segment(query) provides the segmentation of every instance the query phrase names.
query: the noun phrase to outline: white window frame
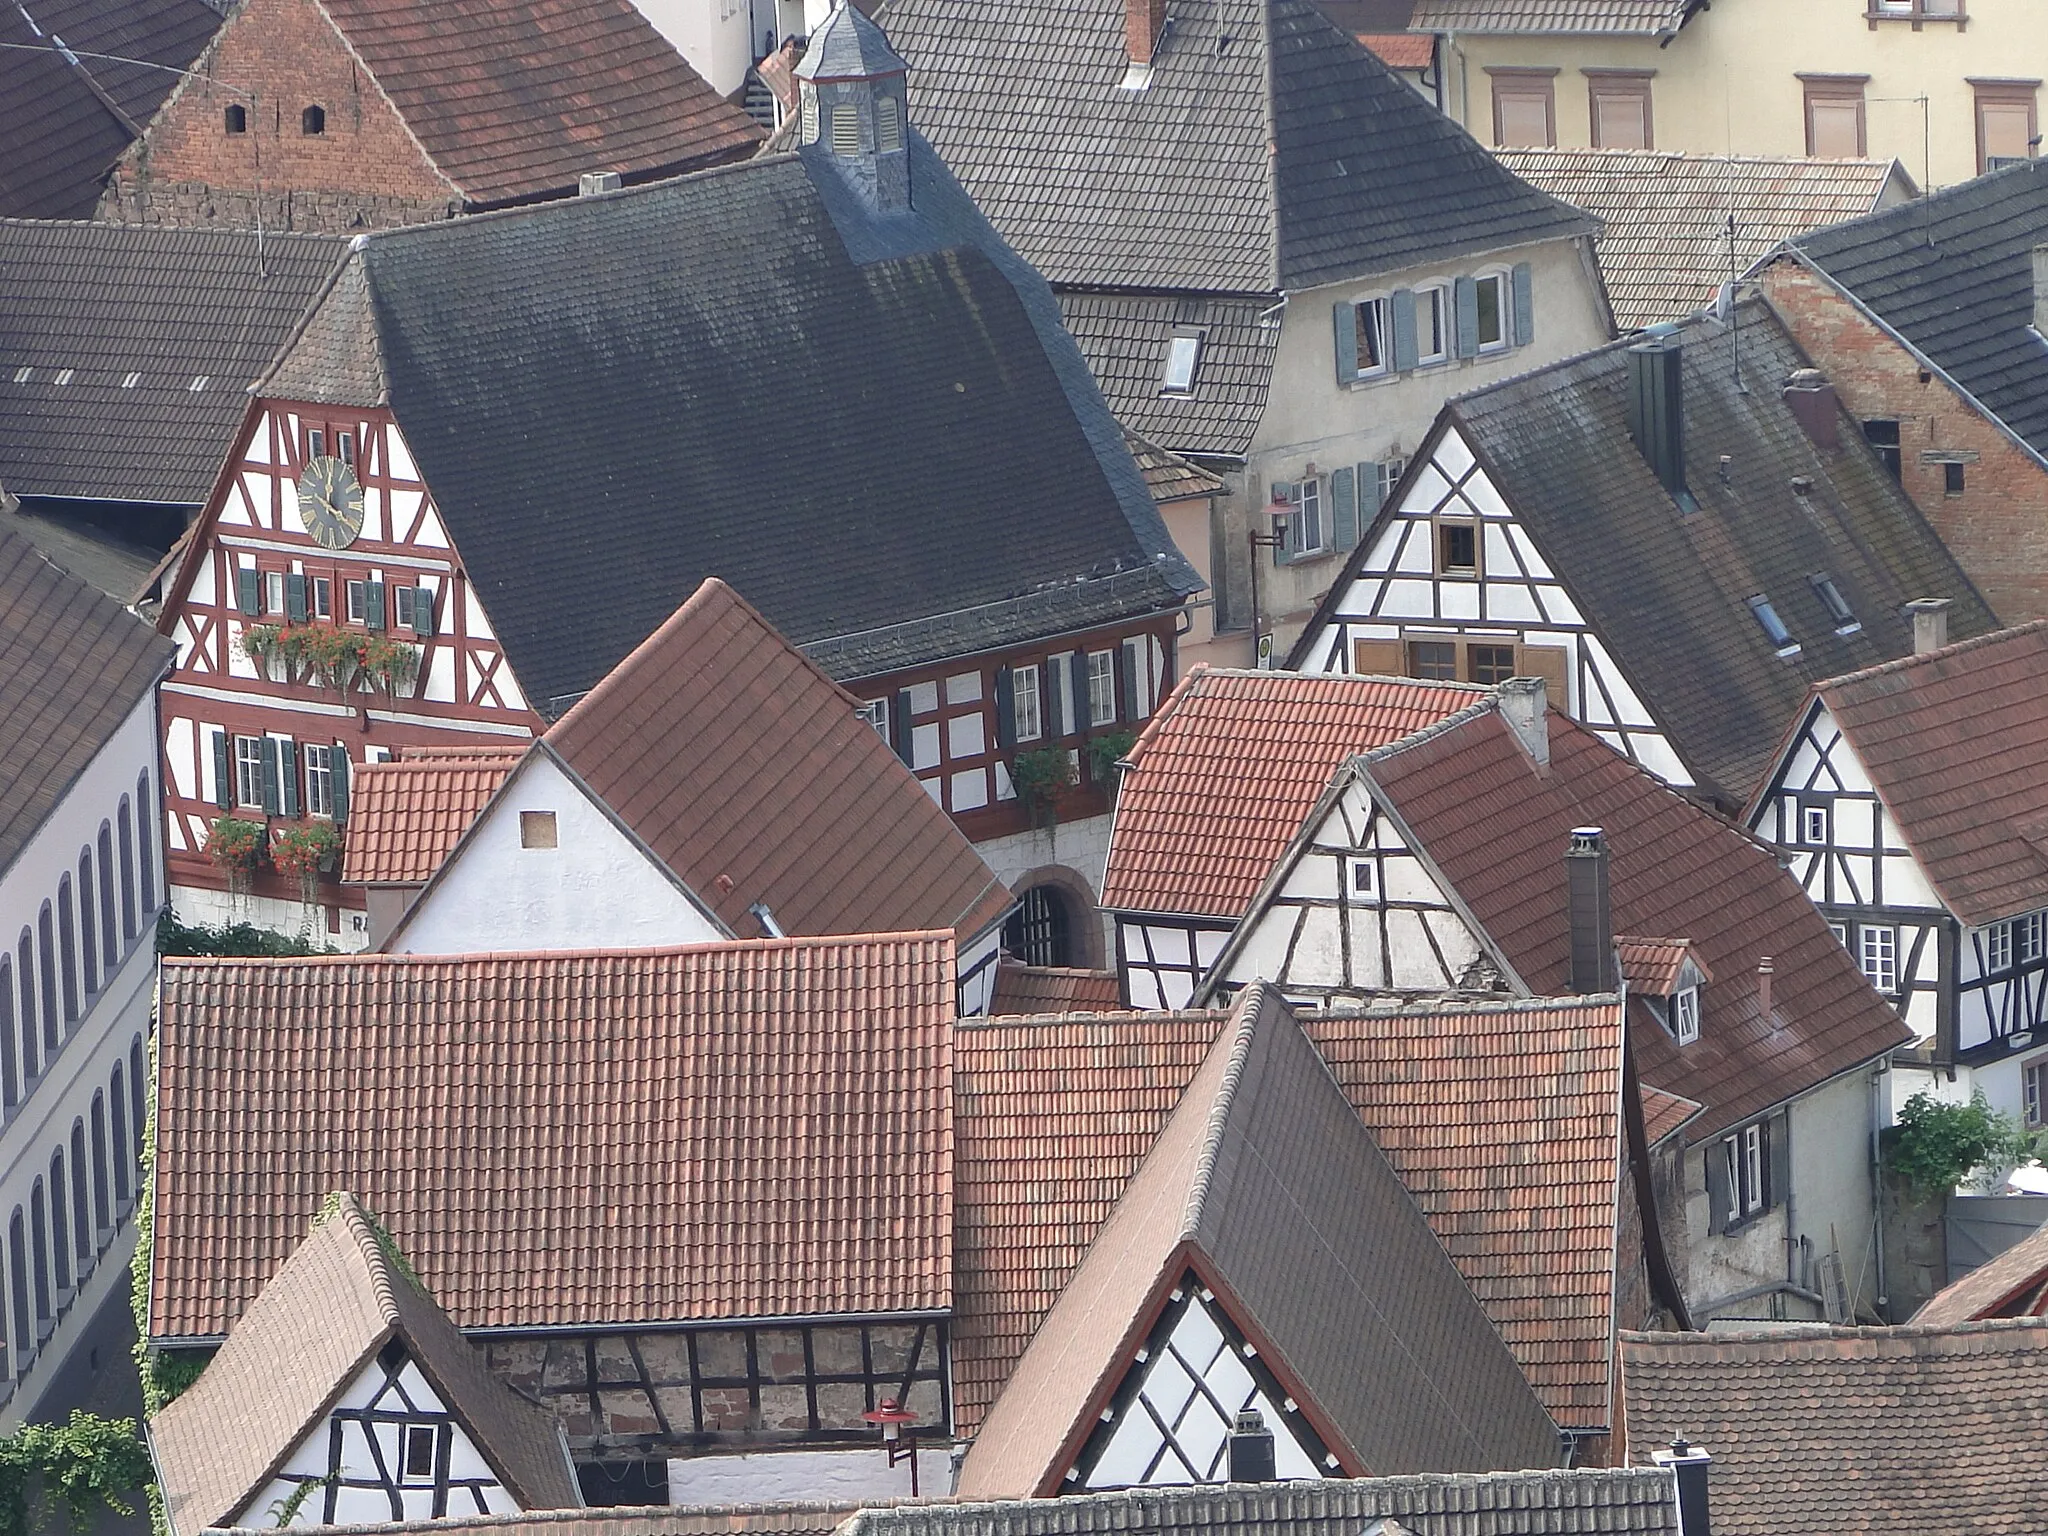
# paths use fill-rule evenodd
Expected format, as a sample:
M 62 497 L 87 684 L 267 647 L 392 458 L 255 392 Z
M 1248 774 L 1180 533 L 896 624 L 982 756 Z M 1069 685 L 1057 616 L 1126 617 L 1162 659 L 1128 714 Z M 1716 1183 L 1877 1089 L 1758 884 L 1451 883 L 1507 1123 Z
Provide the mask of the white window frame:
M 2022 964 L 2042 959 L 2044 951 L 2044 933 L 2044 916 L 2040 912 L 2015 920 L 2016 936 L 2016 960 Z
M 271 570 L 263 573 L 265 612 L 278 616 L 286 612 L 286 576 L 283 571 Z
M 1830 840 L 1831 809 L 1825 804 L 1817 805 L 1801 804 L 1798 809 L 1801 844 L 1812 846 L 1825 846 Z
M 416 590 L 411 584 L 398 584 L 390 588 L 393 609 L 392 618 L 394 624 L 409 628 L 413 626 Z
M 309 579 L 309 605 L 311 618 L 332 619 L 332 577 L 318 576 Z
M 1383 902 L 1376 860 L 1369 856 L 1355 856 L 1348 859 L 1345 875 L 1347 899 L 1358 904 L 1376 906 Z
M 2044 1099 L 2048 1099 L 2048 1058 L 2043 1057 L 2024 1063 L 2021 1068 L 2024 1123 L 2029 1128 L 2040 1128 L 2043 1124 Z
M 1755 1215 L 1764 1208 L 1764 1182 L 1763 1127 L 1759 1122 L 1744 1127 L 1741 1133 L 1741 1147 L 1742 1179 L 1739 1200 L 1742 1216 Z
M 1475 274 L 1475 342 L 1478 355 L 1488 355 L 1511 350 L 1514 344 L 1513 285 L 1511 274 L 1506 269 L 1490 269 Z M 1499 335 L 1494 341 L 1485 340 L 1482 327 L 1479 293 L 1490 283 L 1496 285 Z
M 1363 296 L 1352 301 L 1354 333 L 1357 362 L 1355 377 L 1359 379 L 1380 378 L 1392 373 L 1391 300 L 1387 294 Z M 1377 362 L 1368 364 L 1366 340 L 1370 334 Z
M 1883 924 L 1860 924 L 1857 931 L 1857 956 L 1859 968 L 1877 991 L 1888 995 L 1895 994 L 1898 989 L 1897 948 L 1898 935 L 1895 926 Z
M 2015 949 L 2015 929 L 2017 924 L 2013 922 L 1993 924 L 1985 930 L 1985 948 L 1987 972 L 1992 973 L 2007 971 L 2012 968 Z
M 1014 739 L 1019 743 L 1039 740 L 1043 733 L 1043 717 L 1039 669 L 1037 665 L 1014 667 L 1011 674 L 1011 698 Z
M 856 716 L 869 726 L 886 741 L 889 736 L 889 701 L 885 698 L 860 702 L 855 709 Z
M 1680 1045 L 1697 1042 L 1700 1034 L 1700 995 L 1697 985 L 1680 989 L 1672 998 L 1671 1013 L 1674 1036 Z
M 1304 556 L 1323 552 L 1328 548 L 1327 533 L 1322 508 L 1321 481 L 1319 476 L 1311 476 L 1293 484 L 1290 500 L 1292 504 L 1290 539 L 1296 554 Z
M 1404 456 L 1381 461 L 1375 466 L 1378 482 L 1379 502 L 1382 506 L 1391 499 L 1407 467 L 1407 461 Z
M 1417 367 L 1425 367 L 1448 363 L 1453 359 L 1455 317 L 1450 286 L 1444 283 L 1431 283 L 1415 289 L 1416 321 Z M 1438 346 L 1434 352 L 1427 345 L 1433 315 Z
M 1202 338 L 1198 335 L 1176 335 L 1169 338 L 1160 389 L 1161 395 L 1192 395 L 1202 346 Z
M 360 624 L 367 622 L 367 582 L 360 580 L 350 580 L 345 583 L 348 622 Z
M 1117 660 L 1115 651 L 1090 651 L 1087 657 L 1089 720 L 1091 726 L 1113 725 L 1116 719 L 1116 686 Z
M 331 817 L 333 813 L 332 789 L 333 775 L 329 747 L 309 743 L 303 750 L 306 813 L 310 816 Z
M 408 1421 L 399 1425 L 399 1479 L 401 1486 L 431 1486 L 435 1483 L 443 1430 L 443 1425 L 431 1422 Z M 429 1437 L 428 1466 L 424 1473 L 413 1472 L 411 1452 L 413 1437 L 421 1432 Z
M 233 736 L 234 799 L 238 808 L 263 809 L 262 762 L 263 736 L 238 735 Z

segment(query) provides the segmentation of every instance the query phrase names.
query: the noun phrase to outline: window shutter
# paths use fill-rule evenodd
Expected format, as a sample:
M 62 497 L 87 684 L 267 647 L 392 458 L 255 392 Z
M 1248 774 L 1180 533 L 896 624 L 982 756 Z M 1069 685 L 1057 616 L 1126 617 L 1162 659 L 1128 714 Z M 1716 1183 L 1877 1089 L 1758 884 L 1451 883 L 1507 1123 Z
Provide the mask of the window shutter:
M 1045 726 L 1048 739 L 1056 740 L 1073 733 L 1075 727 L 1068 713 L 1071 697 L 1066 678 L 1072 658 L 1072 652 L 1048 657 L 1044 684 Z
M 1340 385 L 1348 385 L 1356 380 L 1358 372 L 1357 342 L 1355 308 L 1349 303 L 1338 303 L 1333 306 L 1333 322 L 1336 377 Z
M 412 628 L 418 638 L 427 639 L 435 635 L 434 594 L 432 589 L 421 584 L 415 591 Z
M 1074 731 L 1086 730 L 1092 723 L 1092 713 L 1089 692 L 1089 665 L 1086 652 L 1078 650 L 1073 653 L 1072 663 L 1067 671 L 1070 690 L 1070 720 Z
M 378 581 L 366 581 L 364 585 L 365 599 L 365 623 L 367 628 L 374 631 L 383 631 L 386 627 L 385 583 Z
M 237 607 L 246 616 L 259 616 L 261 607 L 260 574 L 254 567 L 238 567 L 236 571 Z
M 1781 1202 L 1779 1158 L 1787 1147 L 1786 1116 L 1775 1115 L 1763 1121 L 1761 1129 L 1761 1152 L 1763 1209 L 1770 1210 Z
M 1728 1179 L 1727 1154 L 1728 1143 L 1720 1138 L 1708 1143 L 1704 1151 L 1705 1179 L 1709 1203 L 1709 1234 L 1720 1234 L 1727 1226 L 1730 1196 Z
M 1134 722 L 1142 718 L 1139 708 L 1137 657 L 1136 641 L 1124 640 L 1118 650 L 1119 721 Z
M 1361 532 L 1372 523 L 1383 504 L 1382 479 L 1378 462 L 1357 465 L 1359 505 L 1359 517 Z
M 996 717 L 996 741 L 1000 748 L 1007 749 L 1015 746 L 1014 680 L 1012 667 L 1004 666 L 996 669 L 994 694 Z
M 1298 517 L 1289 516 L 1285 538 L 1273 548 L 1273 558 L 1275 565 L 1285 565 L 1293 559 L 1298 537 Z M 1272 482 L 1270 486 L 1270 499 L 1272 503 L 1293 503 L 1295 488 L 1291 482 Z M 1253 516 L 1265 516 L 1262 510 Z
M 333 808 L 332 819 L 338 827 L 348 819 L 350 764 L 345 747 L 338 745 L 328 748 L 328 760 L 330 771 L 330 794 Z
M 1521 675 L 1539 677 L 1545 681 L 1547 707 L 1568 712 L 1570 700 L 1568 687 L 1569 653 L 1564 648 L 1547 646 L 1524 646 L 1520 648 L 1517 670 Z
M 1533 342 L 1533 284 L 1531 263 L 1522 262 L 1514 265 L 1512 272 L 1513 339 L 1517 346 L 1527 346 Z
M 267 735 L 261 738 L 261 751 L 262 806 L 267 815 L 277 815 L 280 810 L 280 794 L 277 740 Z
M 1478 351 L 1478 320 L 1476 279 L 1468 275 L 1456 278 L 1453 287 L 1454 313 L 1454 341 L 1457 356 L 1461 358 L 1474 357 Z
M 890 743 L 897 756 L 907 767 L 913 764 L 914 752 L 911 716 L 912 711 L 910 690 L 898 690 L 891 702 L 889 718 Z
M 234 803 L 234 791 L 229 739 L 225 730 L 213 730 L 212 735 L 212 752 L 215 776 L 215 804 L 223 809 L 230 809 Z
M 1393 367 L 1397 371 L 1410 371 L 1418 365 L 1419 356 L 1417 338 L 1416 296 L 1412 290 L 1402 289 L 1394 291 L 1391 298 Z
M 297 754 L 294 742 L 286 737 L 276 741 L 279 770 L 280 810 L 285 817 L 297 818 L 300 813 L 300 803 Z
M 1331 491 L 1333 507 L 1333 529 L 1334 547 L 1340 552 L 1349 552 L 1359 539 L 1359 525 L 1356 470 L 1348 466 L 1335 469 L 1331 475 Z
M 1402 648 L 1399 640 L 1358 639 L 1353 642 L 1353 664 L 1355 674 L 1363 676 L 1402 676 Z
M 286 576 L 287 620 L 292 623 L 304 623 L 308 620 L 307 577 L 300 573 L 291 573 Z

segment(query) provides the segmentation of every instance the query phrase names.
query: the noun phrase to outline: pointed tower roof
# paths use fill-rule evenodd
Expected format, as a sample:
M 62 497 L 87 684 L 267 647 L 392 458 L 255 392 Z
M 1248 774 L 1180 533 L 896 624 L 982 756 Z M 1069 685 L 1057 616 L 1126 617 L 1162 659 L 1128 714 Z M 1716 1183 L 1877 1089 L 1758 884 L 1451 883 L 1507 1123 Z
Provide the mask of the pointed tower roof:
M 906 73 L 909 65 L 894 49 L 884 31 L 849 0 L 841 0 L 821 27 L 812 36 L 809 47 L 794 72 L 802 80 L 870 79 L 890 74 Z

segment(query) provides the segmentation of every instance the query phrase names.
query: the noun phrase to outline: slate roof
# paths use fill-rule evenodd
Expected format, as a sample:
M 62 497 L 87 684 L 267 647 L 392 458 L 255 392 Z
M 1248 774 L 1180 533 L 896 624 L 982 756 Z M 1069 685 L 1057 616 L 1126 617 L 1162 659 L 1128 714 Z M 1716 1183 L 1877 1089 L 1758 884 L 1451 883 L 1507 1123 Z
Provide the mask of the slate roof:
M 1945 1327 L 1990 1318 L 2041 1314 L 2048 1309 L 2048 1226 L 2044 1226 L 1939 1291 L 1912 1316 L 1912 1325 Z
M 1411 26 L 1460 33 L 1521 33 L 1668 37 L 1675 34 L 1702 4 L 1702 0 L 1416 0 Z
M 915 116 L 993 223 L 1055 285 L 1254 294 L 1292 291 L 1416 262 L 1593 232 L 1587 217 L 1521 182 L 1308 0 L 1167 0 L 1168 26 L 1145 90 L 1120 89 L 1128 65 L 1122 0 L 1026 0 L 1003 6 L 962 7 L 944 0 L 890 0 L 879 15 L 911 67 L 910 98 Z
M 878 732 L 855 713 L 857 701 L 787 642 L 727 584 L 712 578 L 547 732 L 542 741 L 734 934 L 755 932 L 750 907 L 765 902 L 784 932 L 793 936 L 948 929 L 964 943 L 1004 918 L 1014 899 Z
M 0 216 L 50 220 L 91 218 L 108 172 L 180 80 L 176 71 L 192 64 L 221 25 L 221 13 L 202 0 L 22 0 L 0 9 L 0 109 Z
M 349 884 L 423 886 L 527 752 L 527 742 L 515 741 L 502 746 L 485 743 L 470 746 L 401 748 L 396 760 L 357 767 L 351 777 L 342 877 Z
M 195 504 L 204 502 L 249 406 L 244 387 L 262 371 L 345 252 L 346 241 L 312 235 L 0 220 L 0 484 L 16 495 Z M 10 56 L 0 49 L 0 83 Z
M 523 689 L 546 714 L 590 688 L 709 576 L 720 576 L 838 678 L 866 675 L 1175 606 L 1201 584 L 1174 548 L 1134 461 L 1042 283 L 997 238 L 927 147 L 912 135 L 914 213 L 876 217 L 817 146 L 617 194 L 362 236 L 329 297 L 261 388 L 269 396 L 353 387 L 364 404 L 388 398 Z M 763 458 L 761 423 L 773 422 L 777 451 Z M 1030 463 L 1031 475 L 993 473 L 990 465 Z
M 1242 917 L 1265 877 L 1323 791 L 1335 766 L 1353 754 L 1400 739 L 1484 699 L 1485 690 L 1467 685 L 1264 671 L 1228 671 L 1196 666 L 1179 684 L 1140 734 L 1120 787 L 1102 896 L 1105 909 L 1230 919 Z
M 1643 1080 L 1705 1104 L 1694 1139 L 1735 1125 L 1911 1039 L 1905 1024 L 1865 980 L 1805 893 L 1767 847 L 1638 768 L 1569 717 L 1549 711 L 1550 764 L 1541 770 L 1494 708 L 1367 756 L 1369 777 L 1520 975 L 1539 996 L 1568 991 L 1568 928 L 1564 856 L 1574 827 L 1601 827 L 1609 850 L 1613 924 L 1622 933 L 1685 934 L 1714 979 L 1701 993 L 1701 1038 L 1685 1047 L 1637 1012 L 1630 1036 Z M 1760 1011 L 1755 971 L 1766 955 L 1776 966 L 1772 1017 Z
M 907 71 L 907 63 L 896 53 L 885 34 L 857 5 L 838 5 L 810 37 L 806 52 L 794 71 L 799 79 L 824 80 L 871 78 Z
M 1681 324 L 1686 482 L 1700 510 L 1684 514 L 1628 437 L 1626 341 L 1452 399 L 1431 434 L 1457 429 L 1701 788 L 1733 809 L 1749 799 L 1811 683 L 1911 652 L 1911 625 L 1903 605 L 1918 597 L 1949 597 L 1951 633 L 1968 637 L 1997 627 L 1996 618 L 1926 520 L 1865 445 L 1854 419 L 1839 416 L 1840 451 L 1824 454 L 1807 437 L 1780 398 L 1785 379 L 1810 363 L 1761 299 L 1738 305 L 1743 390 L 1736 385 L 1732 329 L 1705 315 Z M 1769 599 L 1803 650 L 1782 660 L 1747 604 L 1757 593 Z M 1376 538 L 1368 532 L 1298 645 L 1292 665 L 1336 607 Z M 1861 625 L 1855 634 L 1841 636 L 1808 577 L 1830 575 Z M 1792 488 L 1796 477 L 1813 486 L 1804 501 Z M 1718 462 L 1730 458 L 1725 485 Z
M 1681 1433 L 1711 1454 L 1710 1491 L 1713 1530 L 1721 1536 L 1847 1536 L 1869 1532 L 1962 1530 L 1993 1536 L 2037 1531 L 2048 1500 L 2048 1463 L 2033 1452 L 2048 1425 L 2048 1320 L 2026 1319 L 1934 1328 L 1806 1328 L 1768 1333 L 1623 1335 L 1631 1445 L 1640 1460 Z
M 1713 304 L 1717 289 L 1784 240 L 1870 211 L 1918 191 L 1896 161 L 1862 161 L 1578 148 L 1499 148 L 1495 156 L 1524 180 L 1598 217 L 1603 227 L 1595 242 L 1618 329 L 1627 332 L 1681 317 Z M 1736 222 L 1732 267 L 1727 219 Z
M 624 953 L 164 962 L 161 986 L 151 1338 L 198 1341 L 224 1334 L 288 1254 L 325 1191 L 345 1186 L 374 1209 L 458 1326 L 592 1327 L 781 1315 L 945 1310 L 952 1294 L 951 1047 L 955 981 L 950 933 L 740 943 Z
M 930 1501 L 862 1510 L 842 1528 L 842 1536 L 1181 1536 L 1198 1530 L 1209 1536 L 1360 1536 L 1360 1532 L 1393 1532 L 1378 1522 L 1392 1519 L 1410 1536 L 1529 1536 L 1537 1530 L 1555 1536 L 1679 1536 L 1671 1476 L 1658 1468 L 1582 1468 L 1187 1487 L 1152 1487 L 1013 1502 Z
M 2048 242 L 2048 161 L 2031 159 L 1864 218 L 1810 234 L 1790 243 L 1793 253 L 1837 284 L 2041 455 L 2048 456 L 2048 370 L 2041 365 L 2041 340 L 2033 330 L 2032 248 Z
M 1058 300 L 1065 321 L 1114 412 L 1133 432 L 1177 452 L 1242 457 L 1248 450 L 1265 406 L 1279 334 L 1278 325 L 1261 325 L 1258 318 L 1270 308 L 1270 300 L 1062 290 Z M 1168 343 L 1176 335 L 1200 335 L 1201 343 L 1192 390 L 1184 395 L 1161 393 Z
M 47 559 L 25 535 L 0 521 L 0 876 L 6 873 L 59 803 L 172 664 L 175 648 L 115 601 Z
M 956 1491 L 968 1498 L 1043 1496 L 1054 1492 L 1134 1355 L 1165 1294 L 1190 1268 L 1215 1291 L 1349 1473 L 1500 1470 L 1552 1463 L 1559 1453 L 1556 1431 L 1428 1225 L 1285 1002 L 1270 988 L 1255 983 L 1246 992 L 994 1403 L 960 1469 Z
M 1619 1154 L 1619 1025 L 1611 999 L 1476 1005 L 1426 1001 L 1306 1019 L 1306 1030 L 1556 1420 L 1573 1428 L 1605 1424 L 1616 1262 L 1615 1177 Z M 977 1021 L 956 1031 L 957 1300 L 953 1334 L 956 1421 L 964 1434 L 973 1430 L 1095 1237 L 1222 1028 L 1222 1013 L 1200 1011 Z M 1484 1020 L 1486 1050 L 1473 1051 L 1475 1020 Z M 1507 1120 L 1522 1128 L 1517 1140 L 1496 1134 Z
M 581 1503 L 562 1433 L 553 1415 L 494 1377 L 352 1196 L 340 1194 L 316 1217 L 309 1232 L 252 1303 L 196 1381 L 150 1421 L 150 1438 L 171 1530 L 177 1536 L 228 1523 L 273 1480 L 291 1452 L 388 1341 L 397 1340 L 470 1435 L 480 1454 L 522 1506 L 565 1508 Z
M 2048 906 L 2048 686 L 2048 621 L 1994 633 L 1820 683 L 1813 691 L 1846 736 L 1943 905 L 1966 925 L 1979 926 Z
M 628 0 L 528 0 L 514 7 L 484 0 L 321 0 L 321 4 L 388 97 L 430 160 L 472 205 L 495 204 L 573 188 L 582 172 L 611 169 L 641 181 L 746 155 L 761 141 L 761 129 L 736 105 L 721 98 Z

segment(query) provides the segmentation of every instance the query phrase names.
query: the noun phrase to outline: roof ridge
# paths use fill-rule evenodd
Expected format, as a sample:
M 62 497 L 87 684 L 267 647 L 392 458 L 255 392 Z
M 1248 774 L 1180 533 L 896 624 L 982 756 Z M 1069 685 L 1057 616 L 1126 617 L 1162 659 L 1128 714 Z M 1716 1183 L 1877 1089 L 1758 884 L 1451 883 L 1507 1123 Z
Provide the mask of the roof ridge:
M 776 950 L 840 948 L 885 943 L 907 947 L 914 942 L 952 944 L 955 935 L 950 930 L 920 929 L 895 932 L 728 940 L 629 948 L 491 951 L 452 955 L 368 952 L 282 957 L 163 957 L 181 972 L 210 967 L 264 969 L 286 966 L 338 968 L 363 965 L 380 967 L 426 969 L 436 967 L 454 969 L 486 962 L 527 961 L 635 961 L 715 952 L 754 953 Z
M 1824 698 L 1827 691 L 1887 674 L 1905 671 L 1917 666 L 1997 643 L 2008 643 L 2020 636 L 2048 630 L 2048 620 L 2035 620 L 1946 644 L 1933 650 L 1906 655 L 1856 671 L 1821 680 L 1812 685 L 1816 694 Z
M 1218 1155 L 1228 1134 L 1235 1096 L 1242 1082 L 1245 1065 L 1258 1033 L 1258 1025 L 1270 998 L 1277 1001 L 1277 993 L 1263 981 L 1255 981 L 1246 987 L 1232 1010 L 1236 1020 L 1223 1073 L 1208 1111 L 1201 1144 L 1182 1209 L 1179 1237 L 1183 1242 L 1196 1240 Z
M 1714 1344 L 1780 1342 L 1815 1342 L 1827 1340 L 1886 1342 L 2003 1332 L 2035 1331 L 2044 1334 L 2044 1343 L 2048 1343 L 2048 1315 L 2029 1315 L 2020 1317 L 1981 1319 L 1931 1324 L 1912 1323 L 1883 1326 L 1845 1326 L 1815 1323 L 1783 1328 L 1686 1333 L 1619 1330 L 1617 1335 L 1625 1341 L 1663 1347 L 1695 1347 Z
M 1348 756 L 1346 762 L 1361 760 L 1368 764 L 1385 760 L 1402 751 L 1421 746 L 1490 712 L 1498 712 L 1499 695 L 1497 688 L 1488 688 L 1484 697 L 1395 741 Z
M 355 1245 L 364 1259 L 371 1287 L 378 1308 L 388 1327 L 399 1328 L 401 1323 L 392 1274 L 401 1264 L 395 1245 L 368 1214 L 354 1194 L 338 1190 L 329 1195 L 312 1223 L 314 1232 L 331 1223 L 338 1224 Z

